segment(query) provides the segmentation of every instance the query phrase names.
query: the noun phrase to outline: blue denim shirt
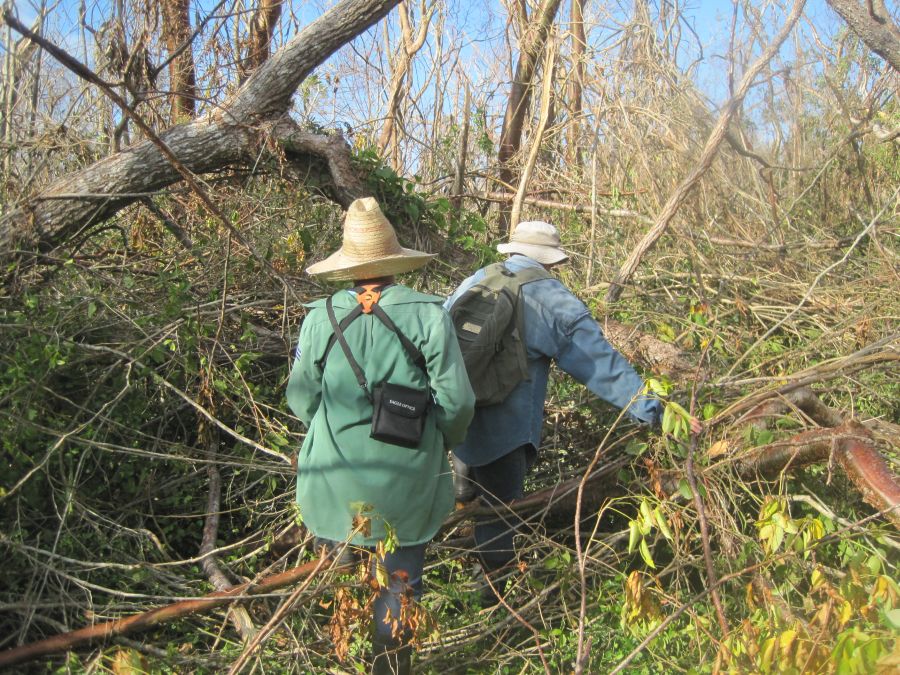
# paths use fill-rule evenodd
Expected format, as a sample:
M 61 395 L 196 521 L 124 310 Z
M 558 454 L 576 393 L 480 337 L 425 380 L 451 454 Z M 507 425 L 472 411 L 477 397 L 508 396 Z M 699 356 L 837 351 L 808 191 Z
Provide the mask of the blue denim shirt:
M 522 382 L 501 404 L 476 408 L 465 441 L 453 451 L 464 462 L 472 466 L 481 466 L 500 458 L 517 447 L 527 444 L 540 448 L 543 413 L 551 361 L 603 399 L 620 408 L 628 406 L 627 414 L 641 423 L 658 424 L 661 414 L 660 402 L 643 395 L 644 382 L 627 360 L 610 345 L 587 307 L 559 280 L 552 278 L 534 281 L 523 285 L 525 335 L 529 364 L 529 379 Z M 445 304 L 448 309 L 468 289 L 485 276 L 483 269 L 466 279 Z M 536 261 L 523 255 L 513 255 L 504 263 L 512 272 L 530 266 L 542 266 Z

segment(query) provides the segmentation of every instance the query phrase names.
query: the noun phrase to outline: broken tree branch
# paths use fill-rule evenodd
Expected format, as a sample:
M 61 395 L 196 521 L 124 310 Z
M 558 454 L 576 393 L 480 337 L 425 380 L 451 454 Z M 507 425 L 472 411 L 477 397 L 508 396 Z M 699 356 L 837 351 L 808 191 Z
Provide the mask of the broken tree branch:
M 725 136 L 728 127 L 742 105 L 744 99 L 759 73 L 775 55 L 789 35 L 800 16 L 805 5 L 805 0 L 795 0 L 792 10 L 780 32 L 776 36 L 759 59 L 748 68 L 743 77 L 735 94 L 726 104 L 706 142 L 697 165 L 681 183 L 666 203 L 650 229 L 622 266 L 608 289 L 606 296 L 606 302 L 614 302 L 619 298 L 626 283 L 630 280 L 646 253 L 651 250 L 668 227 L 675 215 L 711 165 Z
M 205 116 L 170 128 L 158 134 L 159 143 L 145 141 L 62 178 L 15 208 L 0 220 L 0 255 L 23 249 L 37 248 L 46 251 L 62 243 L 75 232 L 108 219 L 135 200 L 128 194 L 155 192 L 191 175 L 197 175 L 213 170 L 256 161 L 267 136 L 258 132 L 261 122 L 279 120 L 289 108 L 292 95 L 306 76 L 340 47 L 381 19 L 400 0 L 343 0 L 312 23 L 256 70 L 229 100 Z M 81 198 L 77 195 L 107 193 L 117 196 L 102 200 Z M 16 19 L 7 11 L 3 17 L 11 26 Z M 74 195 L 64 199 L 46 199 L 59 194 Z M 64 59 L 69 55 L 55 47 L 56 54 Z M 175 168 L 172 158 L 182 165 L 184 172 Z M 107 84 L 97 79 L 88 80 L 99 86 Z
M 115 636 L 131 634 L 149 629 L 173 620 L 194 614 L 207 612 L 224 605 L 273 591 L 310 576 L 322 568 L 324 559 L 318 559 L 257 581 L 242 584 L 225 591 L 218 591 L 199 598 L 175 603 L 121 619 L 94 625 L 0 652 L 0 668 L 6 668 L 54 653 L 68 650 Z
M 883 58 L 895 71 L 900 72 L 900 30 L 887 9 L 884 0 L 868 0 L 862 3 L 855 0 L 827 0 L 828 4 L 845 20 L 852 30 L 870 49 Z

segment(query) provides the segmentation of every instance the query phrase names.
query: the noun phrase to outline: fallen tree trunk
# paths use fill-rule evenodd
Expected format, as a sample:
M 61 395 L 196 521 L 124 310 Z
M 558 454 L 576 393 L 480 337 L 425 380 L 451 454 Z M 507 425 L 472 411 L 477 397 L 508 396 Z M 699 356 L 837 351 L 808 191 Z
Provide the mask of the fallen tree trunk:
M 206 612 L 229 603 L 282 588 L 309 576 L 324 566 L 326 560 L 321 559 L 309 562 L 286 571 L 260 580 L 239 585 L 225 591 L 218 591 L 196 599 L 178 602 L 125 618 L 87 627 L 0 652 L 0 668 L 6 668 L 51 654 L 69 650 L 115 636 L 130 634 L 150 629 L 164 623 L 193 614 Z
M 294 131 L 285 134 L 284 129 L 292 124 L 285 116 L 296 88 L 305 78 L 339 48 L 383 18 L 400 0 L 343 0 L 312 23 L 256 70 L 228 101 L 203 117 L 171 128 L 158 135 L 184 168 L 195 175 L 231 166 L 255 162 L 272 137 L 278 140 L 303 132 L 294 124 Z M 0 220 L 0 257 L 18 250 L 49 250 L 64 242 L 75 233 L 100 223 L 135 201 L 177 182 L 182 175 L 152 141 L 144 141 L 77 172 L 65 176 L 19 205 Z M 344 207 L 357 196 L 362 185 L 358 180 L 349 185 L 343 184 L 342 176 L 332 176 L 337 201 Z M 324 159 L 330 169 L 332 162 L 315 152 L 317 145 L 308 143 L 304 152 L 295 158 L 303 164 L 315 165 Z M 18 23 L 8 11 L 3 17 L 11 26 Z M 329 145 L 328 137 L 322 137 L 321 145 Z
M 875 447 L 867 430 L 857 422 L 847 421 L 836 427 L 802 432 L 789 439 L 759 447 L 733 460 L 741 477 L 772 479 L 782 473 L 834 459 L 866 501 L 900 529 L 900 485 Z M 0 669 L 112 637 L 148 630 L 163 623 L 189 615 L 207 612 L 230 602 L 239 602 L 288 585 L 317 573 L 326 564 L 324 558 L 278 574 L 192 600 L 179 602 L 126 618 L 77 630 L 0 652 Z M 614 483 L 619 471 L 633 461 L 631 457 L 618 456 L 599 466 L 587 477 L 578 477 L 538 491 L 512 503 L 506 509 L 521 515 L 540 511 L 571 514 L 576 511 L 579 484 L 591 485 L 582 495 L 582 513 L 595 512 L 610 495 L 608 487 Z M 497 509 L 476 502 L 451 514 L 442 526 L 445 530 L 475 516 L 495 514 Z M 659 474 L 659 487 L 667 495 L 675 494 L 684 473 L 679 470 Z M 809 404 L 810 396 L 817 399 L 813 392 L 795 396 L 796 401 L 822 414 L 823 403 Z M 282 536 L 296 545 L 299 540 L 289 531 Z M 697 474 L 718 470 L 718 465 L 711 465 Z M 272 547 L 276 551 L 283 548 L 277 540 Z
M 874 446 L 869 432 L 860 424 L 851 420 L 835 428 L 815 430 L 804 432 L 784 441 L 763 446 L 737 461 L 741 475 L 773 478 L 784 472 L 832 460 L 840 467 L 868 504 L 880 511 L 900 530 L 900 485 L 893 476 L 886 462 Z

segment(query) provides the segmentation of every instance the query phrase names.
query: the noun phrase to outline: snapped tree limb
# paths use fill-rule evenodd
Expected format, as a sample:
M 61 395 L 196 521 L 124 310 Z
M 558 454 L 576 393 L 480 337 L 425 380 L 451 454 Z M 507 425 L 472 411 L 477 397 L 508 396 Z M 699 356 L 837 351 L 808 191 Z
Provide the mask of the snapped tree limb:
M 855 0 L 827 0 L 828 4 L 845 20 L 852 30 L 869 48 L 888 62 L 895 71 L 900 72 L 900 30 L 887 9 L 884 0 L 869 0 L 862 2 Z
M 308 26 L 256 70 L 228 101 L 203 117 L 169 128 L 158 136 L 185 169 L 196 175 L 223 168 L 255 161 L 266 140 L 265 130 L 281 121 L 290 106 L 291 98 L 301 82 L 339 48 L 383 18 L 400 0 L 343 0 Z M 72 174 L 68 174 L 11 210 L 0 222 L 0 257 L 21 249 L 49 250 L 66 241 L 69 236 L 106 220 L 143 195 L 155 192 L 175 183 L 183 176 L 155 143 L 144 141 Z M 341 202 L 359 186 L 341 186 L 335 191 Z M 298 160 L 314 163 L 321 157 L 307 150 Z M 11 26 L 16 20 L 6 11 L 4 18 Z
M 698 184 L 711 165 L 725 136 L 728 127 L 742 105 L 745 98 L 757 76 L 775 55 L 789 35 L 800 16 L 805 5 L 805 0 L 796 0 L 784 26 L 757 61 L 748 68 L 736 92 L 726 104 L 715 126 L 709 136 L 697 164 L 671 195 L 650 229 L 645 235 L 620 268 L 610 286 L 606 295 L 607 302 L 617 301 L 625 285 L 630 280 L 646 253 L 653 248 L 689 195 Z

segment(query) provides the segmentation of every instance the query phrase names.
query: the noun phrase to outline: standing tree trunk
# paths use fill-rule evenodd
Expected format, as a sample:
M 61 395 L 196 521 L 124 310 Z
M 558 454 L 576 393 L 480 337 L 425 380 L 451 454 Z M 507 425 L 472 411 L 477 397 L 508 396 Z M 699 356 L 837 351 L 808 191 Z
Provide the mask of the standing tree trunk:
M 568 156 L 570 164 L 580 167 L 582 155 L 580 144 L 580 126 L 581 122 L 584 74 L 584 58 L 586 47 L 586 39 L 583 18 L 584 0 L 571 0 L 571 58 L 572 70 L 569 77 L 568 86 L 568 104 L 570 117 L 568 131 Z
M 270 56 L 272 41 L 275 29 L 282 13 L 283 0 L 259 0 L 259 4 L 249 23 L 249 32 L 246 55 L 241 61 L 239 67 L 239 75 L 241 82 L 264 63 Z
M 12 161 L 14 154 L 14 133 L 15 127 L 14 116 L 18 95 L 18 89 L 23 69 L 20 65 L 29 62 L 37 49 L 35 44 L 25 40 L 13 41 L 11 28 L 7 27 L 5 45 L 4 70 L 0 101 L 0 141 L 4 143 L 3 163 L 3 178 L 8 181 L 12 167 Z M 43 20 L 39 17 L 32 30 L 38 30 L 38 22 Z M 0 204 L 0 212 L 5 211 L 5 206 Z
M 497 158 L 499 166 L 498 176 L 504 190 L 515 190 L 516 174 L 512 166 L 512 160 L 519 151 L 521 144 L 524 120 L 530 106 L 532 81 L 540 53 L 545 43 L 561 0 L 543 0 L 532 20 L 528 22 L 520 41 L 520 51 L 510 91 L 502 128 Z M 509 234 L 510 214 L 509 207 L 501 208 L 500 223 L 499 222 L 501 239 Z
M 510 211 L 510 219 L 511 231 L 515 229 L 520 221 L 522 206 L 540 149 L 544 134 L 552 116 L 553 88 L 555 54 L 554 43 L 551 39 L 548 45 L 543 71 L 543 82 L 540 112 L 538 124 L 530 140 L 531 146 L 528 156 L 523 168 L 516 193 Z
M 410 13 L 408 3 L 404 1 L 399 3 L 399 19 L 401 30 L 401 42 L 392 66 L 392 75 L 384 126 L 377 142 L 379 150 L 383 153 L 390 147 L 393 166 L 399 172 L 399 148 L 397 126 L 400 102 L 413 57 L 424 45 L 430 21 L 436 9 L 435 3 L 426 8 L 423 0 L 421 8 L 421 19 L 415 38 L 412 33 Z
M 190 23 L 189 0 L 161 0 L 163 34 L 169 55 L 169 73 L 171 96 L 171 119 L 173 123 L 193 118 L 196 112 L 196 88 L 195 69 L 192 46 L 189 42 L 192 32 Z
M 466 81 L 464 97 L 463 118 L 455 166 L 454 177 L 451 189 L 451 195 L 450 200 L 454 215 L 458 220 L 461 214 L 464 180 L 466 168 L 469 128 L 470 108 L 470 86 Z

